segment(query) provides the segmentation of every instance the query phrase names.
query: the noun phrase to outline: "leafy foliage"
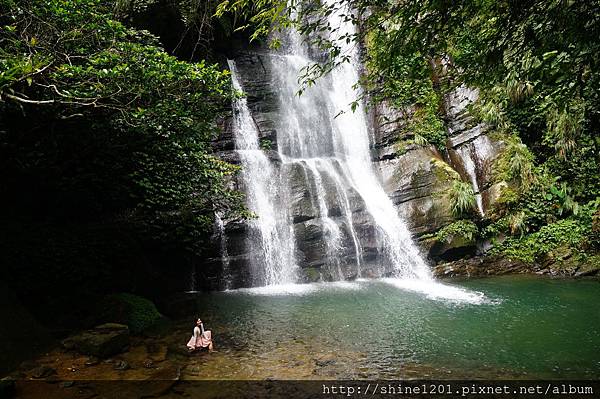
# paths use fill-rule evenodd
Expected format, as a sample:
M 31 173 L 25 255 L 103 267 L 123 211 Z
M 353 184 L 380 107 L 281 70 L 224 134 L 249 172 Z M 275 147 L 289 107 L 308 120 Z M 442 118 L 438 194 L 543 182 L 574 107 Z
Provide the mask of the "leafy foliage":
M 4 211 L 10 213 L 16 208 L 37 218 L 124 218 L 143 227 L 144 231 L 155 239 L 197 250 L 211 227 L 214 212 L 234 216 L 243 213 L 239 194 L 227 188 L 227 178 L 237 169 L 211 155 L 210 142 L 218 132 L 216 120 L 230 99 L 231 92 L 229 74 L 202 62 L 193 64 L 180 61 L 164 52 L 155 37 L 146 32 L 129 28 L 114 19 L 112 2 L 104 0 L 28 0 L 17 2 L 2 0 L 0 13 L 2 22 L 0 58 L 0 111 L 3 115 L 0 157 L 10 194 L 4 197 Z M 25 199 L 32 190 L 37 190 L 50 205 L 41 209 L 26 209 L 36 205 Z
M 579 221 L 575 220 L 567 219 L 543 226 L 539 231 L 517 239 L 513 238 L 509 238 L 505 242 L 493 248 L 492 253 L 500 253 L 511 258 L 518 259 L 528 263 L 533 263 L 540 260 L 543 255 L 563 245 L 579 248 L 585 237 L 586 229 Z
M 455 180 L 452 185 L 449 192 L 452 212 L 457 217 L 470 214 L 474 210 L 476 203 L 475 195 L 471 184 L 460 180 Z
M 458 236 L 469 242 L 473 242 L 478 237 L 479 231 L 477 227 L 473 221 L 466 219 L 461 219 L 446 226 L 439 230 L 435 235 L 436 240 L 440 242 L 448 242 L 454 237 Z
M 496 175 L 496 180 L 503 181 L 512 182 L 518 186 L 521 190 L 526 191 L 536 182 L 536 175 L 534 172 L 534 157 L 530 150 L 521 141 L 517 136 L 505 138 L 506 147 L 501 156 L 496 163 L 495 168 Z
M 413 140 L 415 144 L 422 146 L 430 144 L 441 150 L 445 149 L 447 135 L 445 127 L 440 115 L 440 101 L 437 93 L 431 90 L 427 95 L 421 98 L 417 104 L 417 108 L 411 118 L 407 129 L 412 132 L 414 136 Z
M 98 315 L 98 319 L 104 322 L 113 322 L 127 325 L 133 334 L 138 334 L 150 327 L 163 317 L 152 302 L 145 298 L 135 295 L 127 293 L 111 294 L 103 299 L 99 306 Z

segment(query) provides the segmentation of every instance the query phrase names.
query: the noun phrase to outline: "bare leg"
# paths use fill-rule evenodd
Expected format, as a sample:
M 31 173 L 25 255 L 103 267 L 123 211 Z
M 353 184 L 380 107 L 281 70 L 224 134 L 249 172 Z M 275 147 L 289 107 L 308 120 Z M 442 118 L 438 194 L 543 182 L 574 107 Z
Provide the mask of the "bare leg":
M 209 350 L 209 352 L 213 352 L 214 350 L 214 346 L 212 340 L 209 344 L 208 348 Z

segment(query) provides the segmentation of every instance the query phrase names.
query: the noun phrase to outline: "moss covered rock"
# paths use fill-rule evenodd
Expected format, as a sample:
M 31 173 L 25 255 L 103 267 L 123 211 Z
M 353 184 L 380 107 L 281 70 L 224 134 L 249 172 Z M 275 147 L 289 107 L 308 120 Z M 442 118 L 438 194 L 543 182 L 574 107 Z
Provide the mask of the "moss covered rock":
M 104 322 L 120 323 L 128 326 L 131 333 L 138 334 L 152 326 L 163 318 L 152 301 L 139 296 L 127 293 L 120 293 L 107 296 L 101 301 L 99 313 L 100 319 Z
M 321 280 L 321 274 L 317 268 L 311 267 L 307 267 L 302 270 L 303 274 L 303 278 L 304 282 L 312 283 L 313 282 L 317 282 Z

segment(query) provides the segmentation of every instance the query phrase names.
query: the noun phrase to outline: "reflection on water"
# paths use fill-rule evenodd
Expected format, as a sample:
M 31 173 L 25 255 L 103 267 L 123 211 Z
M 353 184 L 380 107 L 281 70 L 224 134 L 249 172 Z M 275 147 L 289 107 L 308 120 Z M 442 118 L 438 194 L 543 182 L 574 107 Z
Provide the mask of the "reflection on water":
M 423 286 L 409 280 L 390 279 L 323 284 L 274 286 L 198 295 L 198 311 L 214 331 L 219 353 L 190 359 L 184 370 L 184 378 L 292 379 L 322 378 L 518 378 L 600 378 L 600 313 L 597 306 L 600 295 L 600 284 L 596 281 L 553 280 L 544 278 L 511 276 Z

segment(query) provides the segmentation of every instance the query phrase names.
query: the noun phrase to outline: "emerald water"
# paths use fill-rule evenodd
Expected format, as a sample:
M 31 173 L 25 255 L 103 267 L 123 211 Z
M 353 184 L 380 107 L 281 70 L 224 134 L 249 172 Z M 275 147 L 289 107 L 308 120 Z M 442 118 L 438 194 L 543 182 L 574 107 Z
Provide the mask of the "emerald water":
M 455 299 L 438 298 L 402 288 L 403 284 L 393 280 L 378 280 L 291 286 L 275 289 L 271 287 L 204 294 L 198 294 L 198 312 L 214 332 L 219 351 L 201 366 L 200 378 L 286 378 L 293 379 L 316 378 L 569 378 L 600 379 L 600 283 L 596 280 L 570 280 L 525 276 L 507 276 L 471 280 L 444 282 L 447 287 L 469 295 L 457 295 Z

